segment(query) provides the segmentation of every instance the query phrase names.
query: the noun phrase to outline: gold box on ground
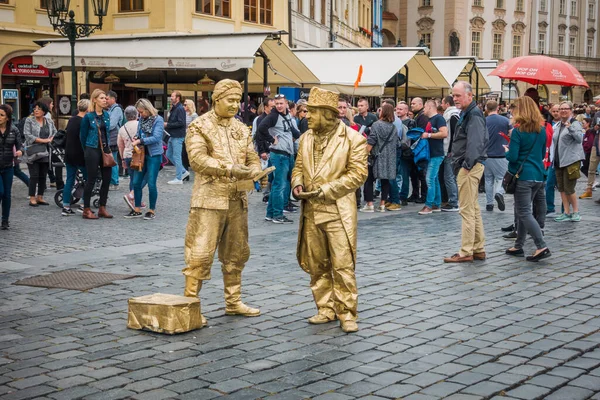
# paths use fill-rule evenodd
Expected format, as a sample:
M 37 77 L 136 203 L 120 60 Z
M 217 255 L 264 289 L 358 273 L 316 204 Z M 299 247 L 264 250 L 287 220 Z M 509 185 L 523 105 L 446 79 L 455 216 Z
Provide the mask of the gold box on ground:
M 131 329 L 141 329 L 161 333 L 171 334 L 182 333 L 201 328 L 200 309 L 200 299 L 169 294 L 156 293 L 154 294 L 128 299 L 128 320 L 127 327 Z

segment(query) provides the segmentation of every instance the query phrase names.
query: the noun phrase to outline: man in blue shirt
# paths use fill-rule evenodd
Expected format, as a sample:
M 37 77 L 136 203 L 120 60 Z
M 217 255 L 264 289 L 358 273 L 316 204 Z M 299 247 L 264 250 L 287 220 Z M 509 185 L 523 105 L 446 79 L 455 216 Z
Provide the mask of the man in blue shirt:
M 110 118 L 109 145 L 115 161 L 118 161 L 119 153 L 117 143 L 118 132 L 123 123 L 124 117 L 123 111 L 119 104 L 117 104 L 117 94 L 113 91 L 107 91 L 107 101 L 108 111 Z M 111 175 L 110 190 L 117 190 L 119 185 L 119 161 L 116 166 L 112 167 Z
M 170 111 L 168 120 L 164 125 L 165 129 L 170 135 L 166 157 L 176 166 L 176 178 L 166 183 L 171 184 L 183 184 L 183 180 L 189 176 L 189 172 L 183 167 L 182 158 L 182 151 L 186 133 L 186 112 L 183 106 L 181 93 L 175 90 L 171 95 L 171 102 L 172 106 Z
M 486 109 L 487 113 L 486 122 L 488 136 L 487 159 L 484 171 L 485 180 L 486 206 L 486 211 L 493 211 L 494 207 L 493 203 L 494 199 L 497 201 L 499 211 L 505 211 L 505 204 L 503 196 L 504 192 L 502 185 L 503 178 L 508 168 L 508 162 L 505 156 L 505 150 L 504 145 L 508 144 L 508 138 L 512 128 L 509 119 L 498 114 L 498 102 L 491 100 L 486 103 Z

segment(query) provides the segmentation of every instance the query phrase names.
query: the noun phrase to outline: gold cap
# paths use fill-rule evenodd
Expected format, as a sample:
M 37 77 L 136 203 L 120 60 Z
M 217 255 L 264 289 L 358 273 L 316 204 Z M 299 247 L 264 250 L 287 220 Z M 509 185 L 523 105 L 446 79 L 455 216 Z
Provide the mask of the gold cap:
M 339 93 L 323 89 L 316 87 L 312 87 L 310 92 L 308 101 L 307 105 L 310 107 L 324 108 L 329 109 L 337 113 L 338 109 Z

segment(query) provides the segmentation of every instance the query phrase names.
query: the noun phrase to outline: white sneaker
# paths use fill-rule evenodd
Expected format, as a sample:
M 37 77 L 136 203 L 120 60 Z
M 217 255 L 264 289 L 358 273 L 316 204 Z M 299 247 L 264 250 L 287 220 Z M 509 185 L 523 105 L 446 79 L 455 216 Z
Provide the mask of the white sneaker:
M 182 181 L 186 179 L 186 178 L 190 176 L 190 173 L 187 171 L 185 171 L 182 175 Z
M 380 207 L 379 205 L 378 211 L 384 213 L 382 212 L 386 212 L 386 210 L 385 205 L 381 205 Z
M 361 207 L 360 212 L 368 212 L 372 213 L 375 212 L 374 205 L 366 205 L 362 208 Z
M 174 179 L 172 180 L 167 182 L 168 184 L 173 185 L 181 185 L 183 184 L 183 180 Z

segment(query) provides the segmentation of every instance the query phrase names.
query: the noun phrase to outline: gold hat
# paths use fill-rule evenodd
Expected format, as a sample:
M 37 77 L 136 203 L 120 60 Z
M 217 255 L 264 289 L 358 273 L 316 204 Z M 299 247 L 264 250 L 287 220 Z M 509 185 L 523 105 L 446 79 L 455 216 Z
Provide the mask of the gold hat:
M 339 93 L 323 89 L 316 87 L 312 87 L 310 91 L 309 97 L 307 105 L 311 107 L 323 108 L 331 110 L 338 113 L 338 109 Z
M 223 79 L 216 84 L 213 91 L 212 100 L 215 102 L 231 94 L 239 95 L 240 99 L 242 96 L 242 89 L 241 84 L 237 81 L 229 79 Z

